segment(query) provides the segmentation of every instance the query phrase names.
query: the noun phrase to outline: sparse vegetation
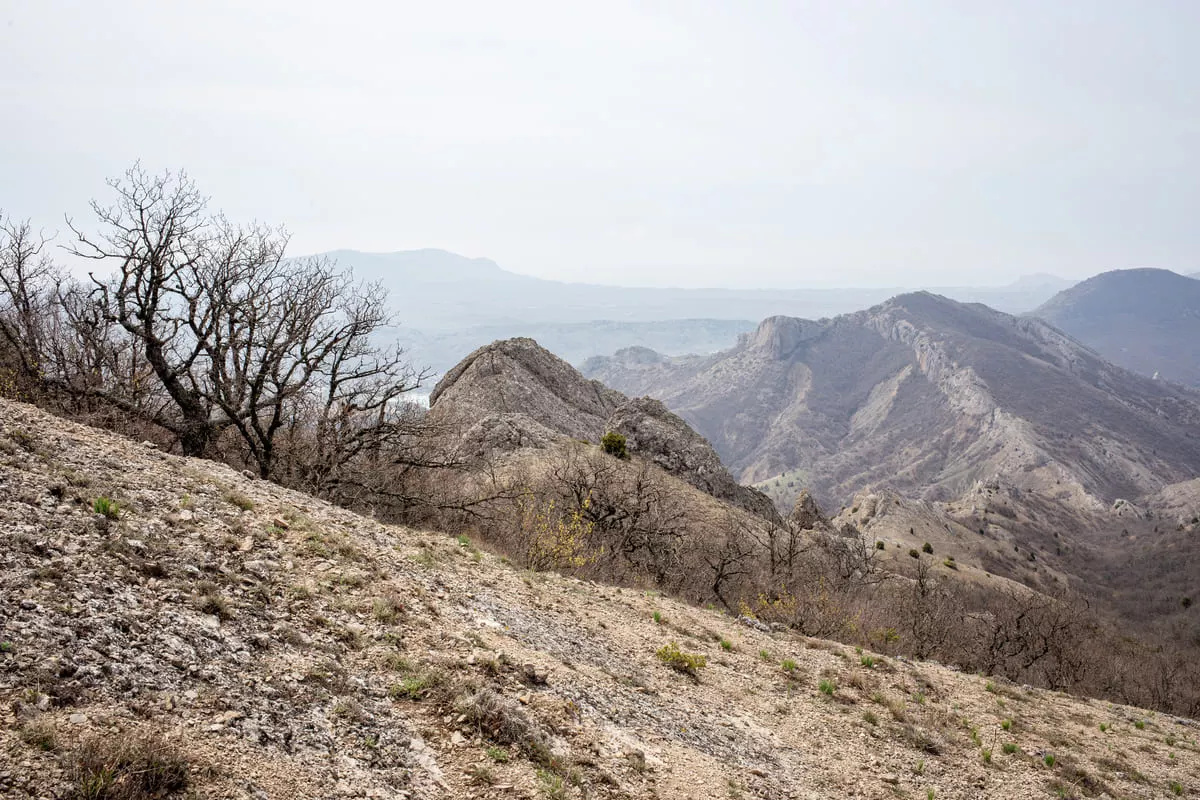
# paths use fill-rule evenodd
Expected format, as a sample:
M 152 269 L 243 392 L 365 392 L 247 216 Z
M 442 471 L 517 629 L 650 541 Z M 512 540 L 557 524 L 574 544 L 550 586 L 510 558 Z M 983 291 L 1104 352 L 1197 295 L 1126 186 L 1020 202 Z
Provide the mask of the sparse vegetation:
M 255 505 L 253 501 L 249 496 L 231 489 L 223 493 L 223 499 L 227 502 L 243 511 L 249 511 L 254 509 Z
M 189 781 L 188 763 L 176 749 L 158 733 L 142 733 L 126 736 L 96 736 L 85 740 L 70 755 L 71 771 L 77 800 L 151 800 L 185 789 Z
M 601 440 L 601 446 L 604 452 L 617 458 L 623 460 L 628 458 L 627 445 L 627 440 L 625 436 L 616 432 L 610 431 L 604 434 Z
M 93 512 L 109 519 L 116 520 L 120 515 L 120 509 L 117 502 L 106 496 L 99 496 L 93 502 Z
M 681 650 L 676 642 L 672 641 L 658 650 L 655 654 L 659 661 L 671 668 L 694 678 L 698 677 L 699 670 L 707 666 L 707 659 L 704 655 L 688 653 Z

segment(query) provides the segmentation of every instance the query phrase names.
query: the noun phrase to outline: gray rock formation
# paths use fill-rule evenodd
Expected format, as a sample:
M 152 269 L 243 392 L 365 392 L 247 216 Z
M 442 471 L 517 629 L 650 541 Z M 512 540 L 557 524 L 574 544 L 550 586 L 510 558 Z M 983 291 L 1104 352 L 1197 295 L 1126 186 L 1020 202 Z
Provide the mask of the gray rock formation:
M 430 394 L 431 416 L 444 419 L 453 418 L 472 427 L 495 415 L 509 416 L 510 427 L 525 430 L 530 420 L 552 432 L 578 439 L 597 441 L 604 431 L 606 420 L 626 398 L 597 381 L 587 379 L 567 363 L 526 337 L 494 342 L 475 351 L 448 372 Z M 527 432 L 535 439 L 545 438 L 530 427 Z
M 628 450 L 712 496 L 779 524 L 783 520 L 769 498 L 754 489 L 737 484 L 709 443 L 660 402 L 647 398 L 632 400 L 594 380 L 590 380 L 528 337 L 493 342 L 469 355 L 439 382 L 431 395 L 431 418 L 459 426 L 462 445 L 471 454 L 482 455 L 509 452 L 526 448 L 545 448 L 566 437 L 596 443 L 609 430 L 626 435 Z
M 723 465 L 708 441 L 693 430 L 683 419 L 669 411 L 660 401 L 644 397 L 630 400 L 618 407 L 607 422 L 607 429 L 626 436 L 629 451 L 651 461 L 670 473 L 709 494 L 774 522 L 782 523 L 782 519 L 770 499 L 761 492 L 737 483 Z

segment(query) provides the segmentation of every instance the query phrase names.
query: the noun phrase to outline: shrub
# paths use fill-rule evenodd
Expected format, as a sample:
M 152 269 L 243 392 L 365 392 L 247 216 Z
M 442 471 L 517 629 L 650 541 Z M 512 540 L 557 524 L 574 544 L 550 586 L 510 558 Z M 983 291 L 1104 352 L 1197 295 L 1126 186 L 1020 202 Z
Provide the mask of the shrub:
M 1145 728 L 1145 724 L 1144 720 L 1139 719 L 1134 722 L 1135 729 L 1142 730 Z
M 733 650 L 733 646 L 731 641 L 724 638 L 720 640 L 719 644 L 722 650 L 728 652 Z
M 860 664 L 868 669 L 872 669 L 875 665 L 875 661 L 873 657 L 869 655 L 862 655 L 860 658 Z
M 933 554 L 933 547 L 929 542 L 925 542 L 922 547 L 922 551 L 927 554 Z
M 698 670 L 706 666 L 707 660 L 703 654 L 693 654 L 682 651 L 674 641 L 672 641 L 658 650 L 655 655 L 662 663 L 671 668 L 694 678 L 698 676 Z
M 915 559 L 920 559 L 920 552 L 914 548 L 909 550 L 909 556 Z
M 822 679 L 819 684 L 819 691 L 827 696 L 832 697 L 836 690 L 836 683 L 829 679 Z
M 88 800 L 137 800 L 160 797 L 185 789 L 188 783 L 188 765 L 186 760 L 158 734 L 144 734 L 128 737 L 98 736 L 83 742 L 73 755 L 72 776 L 77 797 Z
M 253 501 L 246 495 L 233 490 L 229 490 L 223 495 L 223 499 L 227 502 L 243 511 L 249 511 L 254 509 L 255 505 Z
M 610 430 L 602 436 L 601 443 L 601 447 L 603 451 L 619 459 L 628 459 L 627 444 L 627 440 L 625 436 Z
M 1055 764 L 1056 760 L 1054 754 L 1046 753 L 1043 759 L 1044 764 L 1049 768 L 1053 768 Z
M 29 722 L 21 728 L 19 733 L 22 741 L 29 745 L 45 751 L 54 751 L 58 747 L 56 730 L 52 724 L 45 720 L 40 719 Z
M 1018 750 L 1018 746 L 1013 743 L 1005 743 L 1002 748 L 1004 753 L 1010 755 L 1016 753 Z
M 1177 796 L 1181 796 L 1183 793 L 1183 789 L 1182 784 L 1176 781 L 1172 781 L 1169 785 L 1169 788 L 1172 793 Z
M 95 499 L 93 503 L 93 511 L 109 519 L 117 519 L 120 513 L 120 509 L 118 503 L 107 496 L 100 496 Z
M 876 549 L 879 550 L 885 550 L 886 547 L 884 542 L 882 541 L 876 541 Z
M 797 668 L 797 664 L 793 659 L 787 658 L 781 662 L 781 669 L 790 675 L 796 672 Z
M 474 727 L 481 733 L 500 745 L 517 745 L 524 749 L 529 756 L 543 763 L 549 760 L 549 745 L 543 732 L 539 730 L 520 707 L 489 689 L 484 688 L 460 699 L 457 705 L 458 712 L 465 717 L 465 721 Z

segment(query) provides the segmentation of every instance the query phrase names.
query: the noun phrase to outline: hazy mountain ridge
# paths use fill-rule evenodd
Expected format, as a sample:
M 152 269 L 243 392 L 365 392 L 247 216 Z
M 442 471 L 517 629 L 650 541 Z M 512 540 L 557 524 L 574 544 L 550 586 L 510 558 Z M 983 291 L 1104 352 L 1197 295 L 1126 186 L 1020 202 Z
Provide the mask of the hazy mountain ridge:
M 353 270 L 357 279 L 382 282 L 388 289 L 400 326 L 394 334 L 418 367 L 428 367 L 439 376 L 473 350 L 497 339 L 532 337 L 573 364 L 629 346 L 647 346 L 663 353 L 683 355 L 712 353 L 735 345 L 737 334 L 752 330 L 759 319 L 778 314 L 811 318 L 830 317 L 879 303 L 904 290 L 899 288 L 795 289 L 687 289 L 627 287 L 546 280 L 506 271 L 490 259 L 465 257 L 437 249 L 381 253 L 340 250 L 322 254 Z M 1015 312 L 1029 311 L 1072 282 L 1049 275 L 1030 275 L 1008 286 L 941 288 L 936 291 L 969 301 L 977 301 Z
M 1129 269 L 1102 273 L 1061 292 L 1033 311 L 1030 315 L 1046 320 L 1095 350 L 1111 362 L 1143 374 L 1194 386 L 1200 386 L 1200 281 L 1167 270 L 1153 269 Z
M 792 469 L 801 473 L 823 503 L 837 507 L 855 492 L 875 487 L 946 500 L 966 491 L 976 481 L 998 475 L 1027 488 L 1049 489 L 1091 506 L 1106 506 L 1118 497 L 1137 497 L 1192 477 L 1200 466 L 1200 395 L 1115 368 L 1048 324 L 924 293 L 899 296 L 871 309 L 820 322 L 771 317 L 730 351 L 705 358 L 656 359 L 639 350 L 589 362 L 585 372 L 611 386 L 648 389 L 705 434 L 743 481 L 763 482 Z

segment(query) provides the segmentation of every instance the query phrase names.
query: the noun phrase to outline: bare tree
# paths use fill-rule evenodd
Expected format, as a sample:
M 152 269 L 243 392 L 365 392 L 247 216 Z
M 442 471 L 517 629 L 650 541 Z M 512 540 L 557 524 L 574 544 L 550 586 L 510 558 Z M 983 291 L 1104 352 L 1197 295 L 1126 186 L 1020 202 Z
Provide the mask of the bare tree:
M 55 314 L 55 296 L 64 276 L 46 252 L 47 238 L 34 232 L 28 220 L 19 222 L 6 217 L 0 211 L 0 346 L 0 366 L 9 374 L 0 377 L 11 383 L 11 392 L 17 396 L 28 397 L 40 388 L 46 376 L 45 356 Z
M 118 197 L 111 208 L 92 203 L 102 232 L 92 237 L 69 222 L 77 240 L 72 253 L 116 266 L 113 277 L 93 279 L 92 301 L 99 312 L 95 330 L 110 338 L 116 328 L 131 342 L 167 401 L 150 409 L 139 399 L 128 397 L 129 384 L 115 381 L 89 390 L 122 405 L 141 409 L 153 422 L 174 434 L 186 456 L 208 454 L 225 430 L 235 430 L 249 460 L 263 478 L 276 471 L 276 439 L 298 407 L 316 390 L 325 394 L 320 420 L 373 412 L 386 418 L 389 404 L 419 384 L 418 377 L 408 370 L 399 351 L 385 355 L 374 347 L 370 338 L 389 322 L 383 291 L 377 286 L 357 287 L 327 259 L 285 260 L 287 237 L 283 231 L 259 225 L 239 226 L 207 211 L 207 203 L 184 173 L 151 176 L 136 165 L 110 184 Z

